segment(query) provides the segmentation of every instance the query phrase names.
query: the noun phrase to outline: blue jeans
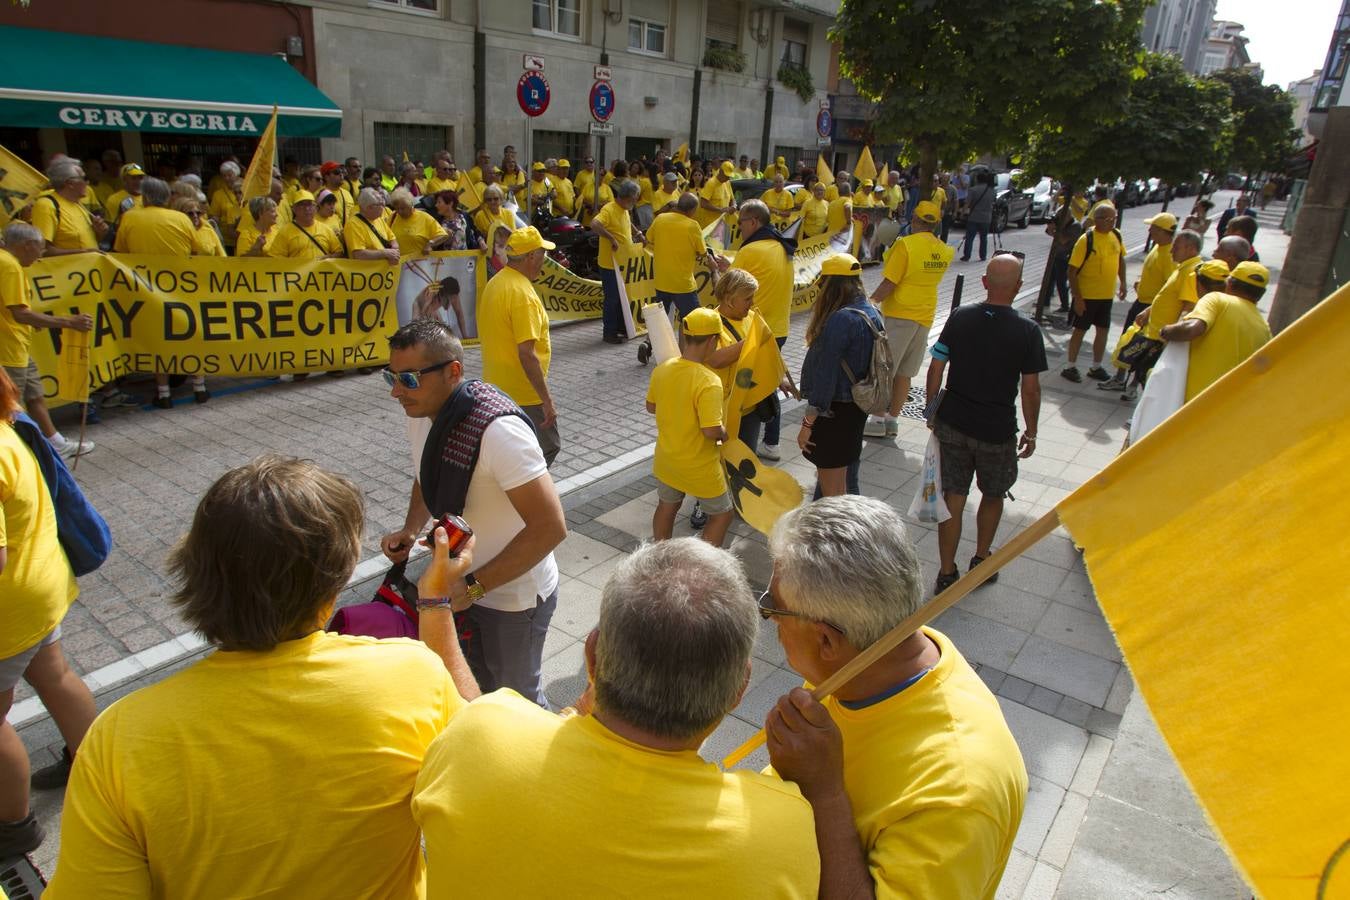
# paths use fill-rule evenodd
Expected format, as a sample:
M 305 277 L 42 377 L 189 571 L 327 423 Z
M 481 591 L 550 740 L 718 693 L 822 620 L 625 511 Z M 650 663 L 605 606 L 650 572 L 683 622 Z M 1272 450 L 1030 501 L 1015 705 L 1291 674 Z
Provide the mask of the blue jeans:
M 1053 258 L 1051 272 L 1051 280 L 1053 289 L 1058 295 L 1060 308 L 1065 309 L 1069 307 L 1068 263 L 1071 252 L 1056 253 Z
M 663 305 L 668 315 L 673 303 L 682 319 L 699 306 L 699 296 L 697 292 L 688 292 L 674 293 L 657 290 L 656 297 Z
M 474 632 L 466 648 L 466 660 L 484 694 L 506 686 L 545 709 L 550 708 L 543 689 L 541 673 L 543 647 L 549 624 L 556 608 L 558 593 L 556 588 L 549 596 L 538 598 L 534 608 L 516 612 L 508 612 L 475 605 L 469 607 L 467 615 Z
M 602 268 L 599 273 L 604 295 L 602 312 L 603 332 L 604 337 L 618 336 L 626 338 L 627 332 L 623 318 L 616 270 Z
M 968 261 L 971 257 L 974 236 L 978 233 L 980 241 L 980 259 L 984 260 L 987 256 L 987 244 L 990 227 L 990 222 L 975 223 L 967 221 L 966 232 L 963 242 L 962 261 Z
M 860 495 L 859 481 L 860 459 L 857 459 L 848 464 L 846 471 L 846 493 L 854 495 Z M 821 499 L 823 495 L 819 481 L 817 481 L 812 500 L 816 500 Z
M 755 413 L 752 411 L 743 415 L 739 427 L 737 436 L 749 449 L 753 453 L 757 453 L 760 429 L 763 423 Z
M 776 386 L 772 396 L 776 414 L 764 424 L 764 441 L 766 445 L 775 446 L 779 445 L 781 422 L 781 404 Z M 780 351 L 785 344 L 786 337 L 775 338 Z

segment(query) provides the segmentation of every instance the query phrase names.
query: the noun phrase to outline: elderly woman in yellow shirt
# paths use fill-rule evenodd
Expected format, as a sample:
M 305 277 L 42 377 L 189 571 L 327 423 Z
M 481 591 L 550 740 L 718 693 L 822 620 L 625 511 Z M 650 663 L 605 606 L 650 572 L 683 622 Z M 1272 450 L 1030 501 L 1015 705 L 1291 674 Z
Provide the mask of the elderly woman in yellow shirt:
M 223 257 L 227 255 L 220 236 L 209 218 L 202 210 L 200 201 L 180 196 L 171 200 L 170 207 L 187 215 L 193 226 L 196 243 L 194 255 Z
M 389 222 L 402 256 L 422 256 L 446 242 L 448 235 L 436 220 L 426 212 L 415 207 L 412 195 L 401 186 L 390 194 L 390 204 L 394 214 Z
M 248 202 L 249 219 L 240 221 L 235 251 L 235 257 L 256 257 L 267 256 L 271 241 L 276 235 L 278 214 L 276 202 L 269 197 L 255 197 Z
M 517 227 L 514 213 L 504 206 L 504 192 L 499 185 L 488 185 L 482 190 L 483 206 L 474 214 L 473 221 L 480 234 L 489 236 L 489 241 L 495 227 L 503 227 L 513 232 Z

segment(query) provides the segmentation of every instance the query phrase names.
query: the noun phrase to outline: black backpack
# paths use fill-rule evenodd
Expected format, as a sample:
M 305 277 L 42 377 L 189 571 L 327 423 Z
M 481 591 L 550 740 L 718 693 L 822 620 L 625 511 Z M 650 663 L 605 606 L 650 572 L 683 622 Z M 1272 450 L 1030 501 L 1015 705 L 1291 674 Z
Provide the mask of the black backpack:
M 1094 251 L 1094 238 L 1095 228 L 1090 228 L 1086 230 L 1086 248 L 1083 260 L 1079 267 L 1081 269 L 1086 263 L 1088 258 Z M 1113 228 L 1112 231 L 1123 250 L 1124 246 L 1123 237 L 1121 231 L 1117 228 Z

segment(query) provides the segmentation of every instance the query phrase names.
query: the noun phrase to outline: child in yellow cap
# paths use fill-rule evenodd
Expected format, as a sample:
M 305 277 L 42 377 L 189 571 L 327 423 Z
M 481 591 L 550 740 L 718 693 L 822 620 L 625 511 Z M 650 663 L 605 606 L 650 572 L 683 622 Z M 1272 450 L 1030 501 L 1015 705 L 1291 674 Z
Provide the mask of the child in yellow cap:
M 675 520 L 686 495 L 693 495 L 708 518 L 701 537 L 709 543 L 720 547 L 732 520 L 733 510 L 717 445 L 728 438 L 724 425 L 722 384 L 717 374 L 705 363 L 717 347 L 717 339 L 723 327 L 717 310 L 701 306 L 684 317 L 682 356 L 665 361 L 653 371 L 646 399 L 647 410 L 656 415 L 657 437 L 653 471 L 658 481 L 658 504 L 653 517 L 653 535 L 656 540 L 672 538 Z

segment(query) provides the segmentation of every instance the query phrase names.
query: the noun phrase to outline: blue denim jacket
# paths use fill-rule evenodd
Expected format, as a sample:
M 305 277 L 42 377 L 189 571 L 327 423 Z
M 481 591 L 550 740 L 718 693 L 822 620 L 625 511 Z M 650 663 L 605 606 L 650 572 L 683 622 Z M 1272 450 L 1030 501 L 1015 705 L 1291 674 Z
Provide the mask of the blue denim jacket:
M 840 362 L 846 362 L 857 379 L 865 378 L 870 368 L 874 338 L 871 330 L 856 310 L 860 310 L 868 316 L 879 330 L 884 327 L 881 313 L 864 297 L 860 297 L 851 304 L 834 312 L 826 321 L 819 336 L 808 348 L 802 367 L 800 387 L 803 396 L 818 414 L 826 414 L 833 402 L 851 400 L 851 383 Z

